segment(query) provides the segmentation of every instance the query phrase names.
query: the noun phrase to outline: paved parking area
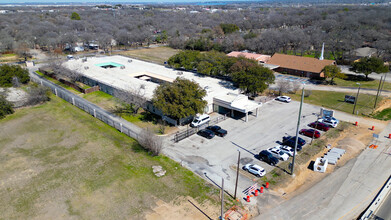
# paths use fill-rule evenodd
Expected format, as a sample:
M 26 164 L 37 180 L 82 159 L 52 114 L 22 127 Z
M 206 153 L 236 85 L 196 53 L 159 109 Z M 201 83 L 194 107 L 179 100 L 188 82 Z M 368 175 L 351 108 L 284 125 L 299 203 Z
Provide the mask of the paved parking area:
M 276 74 L 275 75 L 276 79 L 279 80 L 285 80 L 291 82 L 298 82 L 304 84 L 309 84 L 310 82 L 308 78 L 303 77 L 299 77 L 290 75 Z
M 194 135 L 177 143 L 168 140 L 163 151 L 164 153 L 205 178 L 220 185 L 222 176 L 225 180 L 225 188 L 228 192 L 233 194 L 235 185 L 236 175 L 235 169 L 238 156 L 238 150 L 241 151 L 240 167 L 247 163 L 254 163 L 260 165 L 265 168 L 267 172 L 273 169 L 273 167 L 254 158 L 260 151 L 278 145 L 277 141 L 282 141 L 283 136 L 295 134 L 299 107 L 299 102 L 284 103 L 273 100 L 264 104 L 261 108 L 258 118 L 254 116 L 249 116 L 249 122 L 240 119 L 236 120 L 231 118 L 217 124 L 228 131 L 228 135 L 223 138 L 217 136 L 209 140 L 198 135 Z M 312 113 L 320 113 L 320 108 L 316 106 L 303 104 L 302 120 L 300 128 L 306 128 L 309 123 L 315 121 L 317 117 Z M 238 192 L 242 191 L 246 188 L 253 184 L 254 175 L 241 175 L 238 187 Z M 299 136 L 309 141 L 310 138 Z

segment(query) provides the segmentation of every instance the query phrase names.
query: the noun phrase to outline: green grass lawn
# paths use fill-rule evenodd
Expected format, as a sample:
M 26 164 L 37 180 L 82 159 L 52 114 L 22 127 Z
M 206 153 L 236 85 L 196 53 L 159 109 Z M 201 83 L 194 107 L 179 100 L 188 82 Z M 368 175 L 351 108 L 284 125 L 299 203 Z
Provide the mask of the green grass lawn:
M 11 53 L 9 54 L 1 54 L 0 57 L 13 57 L 18 55 Z
M 120 52 L 119 54 L 127 56 L 146 61 L 162 64 L 166 61 L 172 56 L 180 52 L 180 50 L 169 48 L 171 47 L 153 47 L 155 48 L 151 48 L 145 49 L 145 48 Z
M 51 101 L 39 106 L 18 109 L 15 113 L 0 121 L 0 196 L 0 219 L 55 219 L 59 217 L 66 219 L 143 219 L 144 214 L 149 211 L 156 201 L 161 200 L 169 202 L 180 196 L 190 196 L 199 201 L 211 200 L 213 204 L 217 204 L 218 196 L 218 190 L 179 164 L 164 156 L 152 157 L 139 146 L 137 142 L 74 106 L 59 98 L 52 95 Z M 152 165 L 161 165 L 167 172 L 165 176 L 158 178 L 152 172 Z
M 349 103 L 344 102 L 345 95 L 357 95 L 355 94 L 348 94 L 339 92 L 327 91 L 319 91 L 313 90 L 315 91 L 311 91 L 311 96 L 304 98 L 304 102 L 320 106 L 327 108 L 341 111 L 349 113 L 352 113 L 354 105 Z M 374 95 L 363 94 L 359 94 L 358 102 L 355 111 L 358 111 L 360 116 L 361 115 L 367 116 L 372 113 L 375 99 Z M 300 101 L 301 97 L 301 93 L 299 92 L 296 94 L 292 94 L 290 95 L 293 100 Z M 379 97 L 378 102 L 382 101 L 382 97 Z
M 385 120 L 386 121 L 391 120 L 391 108 L 386 108 L 388 109 L 385 109 L 379 112 L 377 112 L 372 115 L 373 118 L 381 120 Z
M 379 80 L 363 81 L 359 81 L 340 79 L 337 78 L 333 80 L 335 82 L 337 86 L 344 87 L 349 87 L 358 88 L 357 82 L 358 83 L 360 83 L 362 88 L 374 89 L 377 90 L 379 86 Z M 391 91 L 391 83 L 389 82 L 384 82 L 383 90 L 386 90 Z
M 116 106 L 121 106 L 121 101 L 115 97 L 101 91 L 97 91 L 87 94 L 81 93 L 75 89 L 64 84 L 36 70 L 36 73 L 54 83 L 74 93 L 106 110 L 110 112 Z M 158 121 L 159 117 L 149 113 L 142 110 L 137 114 L 134 115 L 130 114 L 121 114 L 120 116 L 126 120 L 142 128 L 148 128 L 157 134 L 167 134 L 173 132 L 177 130 L 176 128 L 168 125 L 162 126 L 158 125 L 159 119 Z
M 37 74 L 50 81 L 57 85 L 58 85 L 70 91 L 75 94 L 82 94 L 82 93 L 75 89 L 58 81 L 58 80 L 52 78 L 44 74 L 39 71 L 36 71 Z
M 142 110 L 140 110 L 138 114 L 132 115 L 134 114 L 121 114 L 120 116 L 124 119 L 142 128 L 149 128 L 157 134 L 162 134 L 162 127 L 158 123 L 160 117 Z M 84 94 L 80 96 L 91 102 L 99 106 L 108 111 L 110 111 L 116 106 L 121 106 L 121 101 L 113 96 L 110 95 L 101 91 L 96 91 L 88 94 Z M 166 134 L 175 130 L 176 128 L 168 125 L 164 125 L 164 130 Z

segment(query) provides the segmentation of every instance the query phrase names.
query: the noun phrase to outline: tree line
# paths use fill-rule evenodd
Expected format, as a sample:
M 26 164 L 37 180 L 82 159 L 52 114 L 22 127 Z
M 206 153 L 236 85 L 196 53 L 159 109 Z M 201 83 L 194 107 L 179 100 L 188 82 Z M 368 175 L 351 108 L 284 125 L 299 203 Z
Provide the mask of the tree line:
M 260 92 L 263 92 L 269 85 L 273 83 L 275 78 L 273 73 L 271 70 L 260 65 L 255 60 L 247 59 L 243 57 L 230 57 L 221 52 L 213 51 L 202 53 L 198 51 L 185 50 L 169 58 L 168 63 L 171 67 L 178 69 L 183 69 L 192 71 L 194 70 L 201 74 L 216 77 L 221 77 L 230 80 L 245 93 L 251 95 L 255 95 Z
M 342 6 L 272 7 L 253 6 L 247 8 L 244 4 L 241 11 L 232 7 L 212 13 L 205 10 L 200 6 L 188 6 L 186 11 L 177 11 L 170 8 L 152 8 L 148 10 L 135 10 L 131 8 L 123 8 L 116 10 L 96 10 L 90 7 L 73 8 L 69 7 L 59 8 L 57 12 L 49 13 L 41 11 L 0 15 L 0 51 L 14 50 L 25 51 L 25 48 L 32 48 L 36 46 L 52 50 L 59 49 L 64 49 L 65 45 L 80 42 L 98 41 L 101 48 L 107 50 L 112 47 L 113 40 L 122 47 L 128 47 L 159 42 L 168 44 L 174 48 L 209 51 L 213 49 L 223 52 L 246 49 L 260 53 L 271 54 L 278 52 L 301 55 L 310 54 L 318 56 L 323 42 L 326 46 L 327 58 L 335 59 L 341 61 L 350 57 L 355 48 L 366 46 L 377 48 L 381 57 L 385 60 L 391 60 L 391 28 L 390 21 L 391 17 L 390 6 L 379 7 L 373 6 Z M 191 9 L 199 12 L 190 14 Z

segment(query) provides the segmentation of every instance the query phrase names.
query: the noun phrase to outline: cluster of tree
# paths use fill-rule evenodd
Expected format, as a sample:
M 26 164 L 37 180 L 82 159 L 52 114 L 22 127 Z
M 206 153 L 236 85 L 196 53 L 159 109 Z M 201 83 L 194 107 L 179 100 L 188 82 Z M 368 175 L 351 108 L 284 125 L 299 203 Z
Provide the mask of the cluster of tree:
M 371 58 L 363 57 L 365 58 L 361 58 L 358 62 L 354 62 L 352 66 L 352 70 L 356 72 L 365 74 L 366 78 L 367 79 L 368 79 L 368 75 L 374 72 L 379 74 L 380 73 L 384 73 L 389 71 L 389 66 L 386 66 L 382 60 L 376 57 L 369 57 Z
M 28 70 L 27 70 L 23 68 L 18 65 L 1 65 L 0 68 L 0 87 L 8 87 L 15 86 L 20 83 L 24 84 L 28 83 L 30 79 L 29 75 Z
M 6 115 L 11 114 L 14 112 L 13 108 L 12 103 L 11 103 L 7 100 L 6 99 L 4 96 L 0 95 L 0 119 L 3 119 Z
M 183 68 L 187 70 L 196 70 L 198 73 L 210 76 L 223 77 L 233 81 L 244 93 L 254 95 L 265 90 L 268 86 L 273 83 L 275 78 L 273 73 L 271 70 L 260 65 L 254 60 L 247 59 L 242 57 L 237 58 L 235 57 L 230 57 L 223 53 L 215 51 L 201 53 L 198 51 L 193 51 L 185 50 L 169 58 L 168 63 L 170 66 L 178 69 Z
M 178 77 L 173 83 L 165 83 L 158 86 L 155 90 L 153 95 L 152 102 L 154 106 L 162 111 L 164 115 L 166 115 L 176 119 L 186 118 L 186 117 L 195 115 L 198 113 L 203 113 L 208 101 L 202 100 L 206 96 L 206 92 L 197 82 Z
M 213 13 L 203 10 L 202 6 L 188 6 L 188 10 L 178 11 L 171 8 L 143 10 L 136 10 L 125 7 L 117 10 L 96 10 L 92 7 L 66 8 L 58 8 L 56 12 L 46 13 L 40 11 L 28 13 L 17 13 L 0 15 L 0 51 L 39 47 L 54 50 L 58 48 L 63 49 L 65 45 L 80 42 L 98 41 L 101 48 L 106 50 L 111 47 L 113 40 L 119 45 L 126 47 L 157 42 L 168 42 L 173 48 L 207 50 L 212 49 L 227 52 L 234 50 L 248 49 L 259 53 L 272 54 L 276 52 L 302 54 L 310 52 L 318 54 L 324 41 L 328 58 L 344 59 L 351 55 L 355 48 L 366 46 L 377 48 L 380 56 L 387 60 L 391 60 L 391 45 L 390 6 L 379 7 L 363 6 L 344 6 L 280 7 L 268 7 L 254 6 L 248 7 L 241 5 L 242 10 L 231 7 Z M 189 13 L 195 9 L 200 13 Z

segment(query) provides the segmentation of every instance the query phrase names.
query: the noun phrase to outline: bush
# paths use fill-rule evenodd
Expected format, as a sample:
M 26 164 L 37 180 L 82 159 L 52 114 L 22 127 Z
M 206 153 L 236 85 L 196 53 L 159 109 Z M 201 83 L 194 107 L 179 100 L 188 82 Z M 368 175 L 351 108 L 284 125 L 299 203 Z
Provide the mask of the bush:
M 0 87 L 9 87 L 13 86 L 13 82 L 15 84 L 16 79 L 18 83 L 20 83 L 24 84 L 28 83 L 30 79 L 29 74 L 27 70 L 17 65 L 3 65 L 1 66 L 0 67 Z
M 6 115 L 11 114 L 14 112 L 13 107 L 11 102 L 10 104 L 10 102 L 6 100 L 4 96 L 0 96 L 0 119 L 4 118 Z
M 147 129 L 145 129 L 140 133 L 138 142 L 142 147 L 154 156 L 158 156 L 160 153 L 162 149 L 163 145 L 162 139 L 154 134 L 151 130 Z
M 31 86 L 28 91 L 28 96 L 27 105 L 34 105 L 42 103 L 50 100 L 49 95 L 49 89 L 46 87 L 39 85 L 34 85 L 36 86 Z
M 305 90 L 304 93 L 304 97 L 309 97 L 312 93 L 312 91 L 310 90 Z

